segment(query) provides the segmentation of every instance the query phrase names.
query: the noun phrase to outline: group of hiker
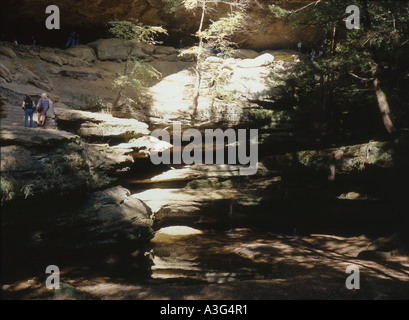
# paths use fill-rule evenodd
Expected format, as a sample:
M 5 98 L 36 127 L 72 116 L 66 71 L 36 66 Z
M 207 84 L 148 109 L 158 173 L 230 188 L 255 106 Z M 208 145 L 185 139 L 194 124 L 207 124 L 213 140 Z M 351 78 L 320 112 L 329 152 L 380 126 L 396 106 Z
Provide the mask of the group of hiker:
M 46 93 L 43 93 L 36 105 L 27 94 L 23 102 L 22 107 L 25 112 L 25 127 L 29 127 L 34 128 L 34 113 L 36 110 L 38 114 L 37 125 L 42 127 L 45 125 L 47 117 L 47 113 L 50 107 L 50 101 L 48 98 Z
M 309 54 L 307 51 L 306 56 L 311 58 L 311 61 L 314 61 L 316 57 L 319 57 L 323 55 L 324 53 L 324 45 L 321 45 L 317 53 L 314 47 Z M 301 40 L 300 40 L 297 45 L 298 51 L 300 53 L 302 53 L 302 47 L 303 45 Z
M 79 45 L 79 33 L 75 31 L 74 31 L 70 33 L 66 43 L 65 48 L 72 47 L 78 45 Z M 32 35 L 30 42 L 30 43 L 34 48 L 37 44 L 37 39 L 33 36 Z M 17 48 L 19 45 L 19 41 L 15 38 L 14 37 L 12 43 L 15 48 Z M 2 34 L 1 39 L 5 38 L 4 37 Z

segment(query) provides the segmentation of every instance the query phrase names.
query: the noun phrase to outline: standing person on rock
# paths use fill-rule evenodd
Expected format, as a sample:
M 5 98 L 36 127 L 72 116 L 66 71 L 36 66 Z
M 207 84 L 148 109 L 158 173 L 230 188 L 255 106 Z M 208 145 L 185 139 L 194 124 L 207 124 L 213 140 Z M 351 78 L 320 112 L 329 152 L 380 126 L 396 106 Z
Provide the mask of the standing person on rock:
M 38 117 L 38 124 L 39 126 L 43 126 L 45 125 L 47 112 L 50 106 L 50 101 L 47 97 L 47 95 L 46 93 L 42 93 L 41 99 L 39 100 L 37 105 Z
M 314 61 L 316 54 L 316 53 L 315 49 L 312 49 L 311 54 L 311 61 Z
M 75 40 L 76 32 L 74 31 L 72 32 L 71 32 L 67 40 L 66 46 L 64 47 L 68 48 L 69 46 L 73 47 L 75 44 Z
M 302 49 L 302 42 L 300 39 L 297 45 L 298 49 L 298 52 L 301 53 Z
M 183 38 L 182 40 L 181 38 L 176 48 L 179 49 L 183 49 L 185 47 L 183 42 Z
M 28 95 L 24 99 L 22 107 L 25 112 L 25 127 L 28 127 L 28 120 L 30 117 L 30 127 L 33 128 L 34 128 L 33 114 L 35 109 L 36 108 L 34 103 Z

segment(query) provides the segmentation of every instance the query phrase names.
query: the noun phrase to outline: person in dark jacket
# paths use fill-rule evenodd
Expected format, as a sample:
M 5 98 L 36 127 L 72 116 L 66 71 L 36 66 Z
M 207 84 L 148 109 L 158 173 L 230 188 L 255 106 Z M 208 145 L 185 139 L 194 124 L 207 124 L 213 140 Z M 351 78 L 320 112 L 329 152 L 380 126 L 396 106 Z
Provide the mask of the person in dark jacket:
M 25 112 L 25 127 L 28 127 L 28 119 L 30 119 L 30 127 L 33 128 L 34 128 L 33 114 L 35 109 L 36 108 L 34 103 L 28 95 L 24 98 L 26 99 L 23 101 L 22 107 Z
M 68 48 L 70 45 L 71 47 L 75 45 L 75 40 L 76 32 L 74 31 L 72 32 L 71 32 L 69 36 L 66 44 L 66 48 Z

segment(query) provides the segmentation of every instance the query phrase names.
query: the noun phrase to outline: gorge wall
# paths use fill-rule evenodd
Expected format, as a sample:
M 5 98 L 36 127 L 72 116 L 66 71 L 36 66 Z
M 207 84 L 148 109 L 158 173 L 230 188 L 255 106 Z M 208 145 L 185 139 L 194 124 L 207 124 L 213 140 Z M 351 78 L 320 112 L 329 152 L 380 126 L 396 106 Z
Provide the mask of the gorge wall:
M 64 47 L 69 32 L 76 30 L 80 35 L 80 43 L 86 43 L 106 36 L 106 23 L 113 18 L 123 19 L 136 18 L 145 24 L 162 26 L 168 30 L 170 36 L 162 39 L 166 45 L 176 45 L 182 37 L 188 45 L 194 44 L 195 39 L 192 35 L 197 31 L 200 19 L 199 13 L 189 12 L 182 8 L 170 11 L 163 0 L 85 0 L 81 1 L 61 0 L 57 1 L 47 0 L 32 1 L 28 0 L 5 0 L 2 5 L 1 20 L 1 40 L 12 41 L 16 38 L 21 43 L 30 43 L 32 36 L 36 38 L 38 44 L 50 46 Z M 248 10 L 248 16 L 246 29 L 250 34 L 237 35 L 237 40 L 241 43 L 243 48 L 248 48 L 259 50 L 285 48 L 295 48 L 297 42 L 301 38 L 306 45 L 313 44 L 321 35 L 319 30 L 292 30 L 286 22 L 275 19 L 268 9 L 269 0 L 254 0 Z M 56 5 L 60 8 L 61 22 L 61 30 L 47 30 L 44 23 L 49 15 L 44 12 L 48 5 Z M 224 15 L 230 8 L 225 7 L 211 13 L 205 23 Z M 289 1 L 288 8 L 298 8 L 306 4 L 302 1 Z

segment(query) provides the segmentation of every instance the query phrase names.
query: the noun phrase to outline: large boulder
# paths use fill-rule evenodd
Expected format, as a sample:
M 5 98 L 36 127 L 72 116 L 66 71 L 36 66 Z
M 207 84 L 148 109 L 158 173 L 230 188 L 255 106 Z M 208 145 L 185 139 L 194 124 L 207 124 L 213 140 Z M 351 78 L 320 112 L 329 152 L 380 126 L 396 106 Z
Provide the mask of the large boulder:
M 90 62 L 94 62 L 97 58 L 94 50 L 87 46 L 81 45 L 79 46 L 75 46 L 65 50 L 67 54 L 80 59 L 84 61 Z
M 57 53 L 44 51 L 39 53 L 40 58 L 45 61 L 48 62 L 62 66 L 62 65 L 67 63 L 61 56 L 56 54 Z
M 1 63 L 0 64 L 0 78 L 4 79 L 4 81 L 9 82 L 11 82 L 12 76 L 12 75 L 9 69 Z
M 2 201 L 16 200 L 24 198 L 38 198 L 45 194 L 63 196 L 71 193 L 84 195 L 88 191 L 100 188 L 110 183 L 129 170 L 134 163 L 134 159 L 126 149 L 116 148 L 111 147 L 107 144 L 90 144 L 83 141 L 76 135 L 62 130 L 25 128 L 21 126 L 6 126 L 1 127 L 2 153 L 1 169 L 2 183 Z
M 225 85 L 224 89 L 231 92 L 238 97 L 244 99 L 251 101 L 262 101 L 270 99 L 279 93 L 279 84 L 273 79 L 274 68 L 268 65 L 268 63 L 263 59 L 246 59 L 239 62 L 236 66 L 232 65 L 226 65 L 224 69 L 232 68 L 231 72 L 227 73 Z M 274 58 L 270 58 L 269 61 Z
M 3 125 L 1 129 L 1 138 L 3 146 L 6 145 L 20 145 L 30 147 L 36 146 L 40 146 L 49 147 L 58 145 L 67 142 L 71 142 L 77 139 L 78 136 L 65 131 L 50 129 L 45 130 L 28 128 L 13 126 L 5 126 Z M 3 155 L 3 148 L 2 153 Z
M 147 129 L 147 125 L 141 123 L 136 120 L 130 119 L 117 119 L 117 120 L 105 123 L 99 123 L 87 122 L 81 125 L 81 127 L 78 132 L 80 136 L 87 137 L 103 138 L 112 137 L 139 137 L 144 135 L 149 134 L 149 130 Z
M 89 194 L 86 202 L 68 211 L 60 210 L 51 218 L 58 222 L 58 227 L 62 230 L 66 230 L 66 235 L 71 235 L 59 239 L 57 245 L 64 248 L 74 249 L 87 248 L 94 248 L 98 246 L 104 246 L 123 245 L 130 242 L 134 245 L 143 244 L 153 238 L 153 233 L 151 215 L 151 210 L 143 201 L 131 196 L 130 191 L 120 186 L 116 186 Z
M 166 55 L 179 54 L 179 50 L 173 47 L 165 46 L 159 46 L 159 45 L 154 47 L 154 53 L 158 55 Z
M 95 113 L 84 111 L 75 110 L 63 108 L 55 108 L 54 112 L 58 121 L 71 122 L 72 127 L 79 127 L 77 132 L 80 136 L 87 137 L 118 137 L 122 136 L 137 137 L 143 136 L 149 134 L 148 125 L 135 119 L 116 118 L 109 114 Z
M 53 88 L 49 85 L 51 84 L 46 84 L 39 76 L 35 74 L 31 71 L 23 67 L 18 67 L 13 77 L 13 80 L 18 83 L 23 84 L 31 84 L 38 88 L 39 88 L 45 91 L 50 92 Z
M 88 46 L 94 49 L 97 54 L 99 60 L 125 60 L 128 56 L 131 49 L 131 45 L 127 44 L 124 40 L 116 38 L 109 39 L 100 39 L 88 44 Z M 144 52 L 148 50 L 146 48 L 142 51 L 142 46 L 135 46 L 132 50 L 130 55 L 135 57 L 142 58 L 149 56 Z
M 17 56 L 15 52 L 11 48 L 3 46 L 0 46 L 0 55 L 6 56 L 7 57 L 13 59 L 17 58 Z
M 206 190 L 206 193 L 201 190 L 167 189 L 151 189 L 132 195 L 132 196 L 145 202 L 152 210 L 154 214 L 153 217 L 155 229 L 172 225 L 183 221 L 184 225 L 196 226 L 201 223 L 209 220 L 210 216 L 218 215 L 218 210 L 214 210 L 217 207 L 221 208 L 221 204 L 226 202 L 226 199 L 231 199 L 239 194 L 234 190 L 220 190 L 214 191 Z M 220 219 L 225 218 L 219 214 Z
M 146 136 L 136 139 L 131 139 L 130 141 L 111 147 L 111 149 L 116 150 L 121 150 L 125 154 L 131 154 L 135 158 L 148 158 L 151 154 L 156 153 L 162 152 L 171 148 L 172 148 L 172 144 L 168 142 L 160 140 L 155 137 L 151 136 Z
M 94 233 L 106 241 L 108 236 L 113 240 L 127 239 L 136 240 L 149 240 L 153 235 L 151 228 L 152 222 L 150 218 L 152 211 L 144 202 L 132 196 L 128 189 L 118 186 L 106 190 L 95 192 L 79 214 L 77 219 L 86 221 L 90 226 L 88 231 Z
M 238 63 L 238 67 L 243 68 L 251 68 L 264 67 L 270 65 L 274 62 L 274 56 L 268 53 L 263 53 L 265 54 L 260 55 L 253 59 L 245 59 L 241 61 Z

